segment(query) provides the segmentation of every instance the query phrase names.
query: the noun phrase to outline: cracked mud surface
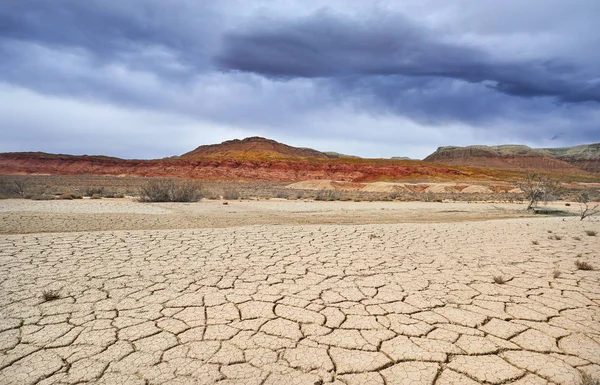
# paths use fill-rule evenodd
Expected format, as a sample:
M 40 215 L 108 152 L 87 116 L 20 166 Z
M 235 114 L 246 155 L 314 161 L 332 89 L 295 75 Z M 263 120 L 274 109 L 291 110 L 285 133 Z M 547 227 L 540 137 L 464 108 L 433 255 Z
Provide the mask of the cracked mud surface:
M 525 218 L 478 222 L 347 225 L 257 226 L 221 228 L 0 235 L 0 384 L 335 384 L 579 384 L 581 371 L 600 377 L 600 237 L 586 236 L 585 230 L 600 230 L 600 223 L 558 218 Z M 574 260 L 589 261 L 597 270 L 587 271 L 575 269 Z M 56 290 L 61 298 L 44 302 L 43 291 Z M 502 276 L 507 283 L 494 284 L 494 276 Z

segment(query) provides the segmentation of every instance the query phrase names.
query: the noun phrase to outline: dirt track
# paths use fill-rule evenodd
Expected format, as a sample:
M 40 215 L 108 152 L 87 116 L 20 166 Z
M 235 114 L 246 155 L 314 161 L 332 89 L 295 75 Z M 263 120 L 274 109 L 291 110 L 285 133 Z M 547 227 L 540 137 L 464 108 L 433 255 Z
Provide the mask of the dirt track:
M 600 231 L 600 222 L 546 217 L 481 220 L 516 214 L 513 207 L 443 204 L 258 202 L 223 204 L 144 204 L 103 200 L 99 201 L 40 202 L 0 201 L 1 216 L 15 223 L 10 231 L 63 231 L 70 222 L 72 233 L 0 234 L 0 384 L 145 384 L 314 384 L 319 383 L 352 384 L 580 384 L 580 370 L 600 377 L 600 236 L 587 236 L 585 230 Z M 98 222 L 100 227 L 136 226 L 193 224 L 193 219 L 175 220 L 186 212 L 191 218 L 208 218 L 195 229 L 85 231 L 85 223 Z M 305 224 L 292 226 L 272 224 L 319 220 L 343 220 L 353 224 Z M 56 290 L 61 298 L 46 303 L 41 298 L 43 290 Z M 225 228 L 210 228 L 210 221 L 231 214 Z M 575 260 L 590 262 L 597 270 L 576 270 Z M 360 219 L 402 222 L 407 223 L 361 225 Z M 425 215 L 438 223 L 411 223 Z M 258 216 L 268 224 L 258 224 L 247 219 Z M 494 277 L 501 277 L 507 282 L 494 284 Z

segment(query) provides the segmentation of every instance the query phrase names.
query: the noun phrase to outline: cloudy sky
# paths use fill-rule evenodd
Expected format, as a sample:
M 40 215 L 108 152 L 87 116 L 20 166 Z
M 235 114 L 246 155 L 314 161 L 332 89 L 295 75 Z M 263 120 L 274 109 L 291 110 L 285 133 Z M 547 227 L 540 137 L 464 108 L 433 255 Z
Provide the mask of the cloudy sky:
M 518 143 L 538 147 L 556 147 L 600 142 L 600 31 L 596 24 L 600 10 L 600 0 L 405 0 L 401 1 L 327 0 L 206 0 L 1 0 L 0 17 L 0 151 L 36 151 L 78 154 L 100 154 L 129 158 L 159 158 L 186 152 L 200 145 L 249 136 L 263 136 L 293 145 L 370 157 L 408 156 L 421 159 L 439 146 Z

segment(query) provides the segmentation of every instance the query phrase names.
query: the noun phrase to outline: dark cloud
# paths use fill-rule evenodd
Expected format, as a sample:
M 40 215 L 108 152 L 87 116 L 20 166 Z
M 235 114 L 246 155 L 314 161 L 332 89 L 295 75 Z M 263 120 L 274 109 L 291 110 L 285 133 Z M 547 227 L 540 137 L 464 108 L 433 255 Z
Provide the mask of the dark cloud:
M 68 143 L 74 148 L 94 145 L 89 151 L 127 156 L 126 143 L 152 129 L 152 133 L 135 154 L 165 156 L 183 152 L 202 144 L 244 135 L 260 135 L 311 147 L 311 141 L 341 152 L 369 151 L 357 155 L 370 156 L 402 155 L 423 156 L 441 145 L 520 143 L 557 146 L 599 141 L 600 53 L 590 48 L 600 41 L 593 20 L 600 3 L 593 0 L 579 0 L 577 8 L 557 0 L 507 0 L 492 6 L 464 0 L 405 0 L 401 2 L 372 2 L 332 0 L 272 1 L 123 0 L 3 0 L 0 11 L 0 100 L 14 100 L 0 105 L 0 127 L 11 127 L 0 151 L 36 149 L 43 144 L 66 151 L 59 143 Z M 189 143 L 182 139 L 172 146 L 172 126 L 191 138 Z M 116 140 L 124 152 L 101 151 L 102 145 L 113 148 Z M 557 131 L 566 133 L 552 140 Z
M 552 97 L 565 102 L 600 102 L 600 84 L 592 78 L 587 78 L 578 70 L 568 63 L 562 63 L 554 58 L 548 58 L 544 61 L 522 61 L 511 58 L 501 61 L 495 60 L 484 50 L 443 42 L 426 28 L 415 24 L 399 14 L 363 19 L 350 19 L 337 15 L 331 11 L 324 10 L 301 20 L 280 21 L 264 19 L 241 31 L 231 32 L 225 36 L 223 48 L 216 61 L 221 68 L 255 73 L 276 78 L 305 77 L 326 77 L 337 78 L 363 76 L 395 76 L 456 79 L 472 83 L 486 83 L 487 87 L 506 94 L 524 97 Z

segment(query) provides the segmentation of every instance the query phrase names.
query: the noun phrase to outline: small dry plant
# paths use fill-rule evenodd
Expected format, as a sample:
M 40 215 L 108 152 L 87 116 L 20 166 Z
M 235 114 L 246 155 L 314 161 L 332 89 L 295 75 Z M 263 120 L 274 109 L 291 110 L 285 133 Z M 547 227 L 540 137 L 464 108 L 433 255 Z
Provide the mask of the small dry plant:
M 535 240 L 531 242 L 533 243 L 531 244 L 535 245 L 539 245 L 539 241 Z
M 556 269 L 555 271 L 554 269 L 552 276 L 553 274 L 553 278 L 559 278 L 561 274 L 561 271 Z
M 600 385 L 600 379 L 592 377 L 591 375 L 585 372 L 581 371 L 580 370 L 581 378 L 581 385 Z
M 502 284 L 506 283 L 506 279 L 503 277 L 499 275 L 493 277 L 494 283 L 498 284 Z
M 578 260 L 576 262 L 575 260 L 575 265 L 578 270 L 586 270 L 588 271 L 593 270 L 593 266 L 589 263 L 584 261 Z
M 586 217 L 590 217 L 600 213 L 600 204 L 590 205 L 590 201 L 588 193 L 581 193 L 578 197 L 578 201 L 580 204 L 580 221 L 584 220 Z
M 585 231 L 586 235 L 591 236 L 596 236 L 597 234 L 597 232 L 593 230 L 587 230 Z
M 42 294 L 42 296 L 45 302 L 56 300 L 60 298 L 60 295 L 58 291 L 54 290 L 45 290 Z

